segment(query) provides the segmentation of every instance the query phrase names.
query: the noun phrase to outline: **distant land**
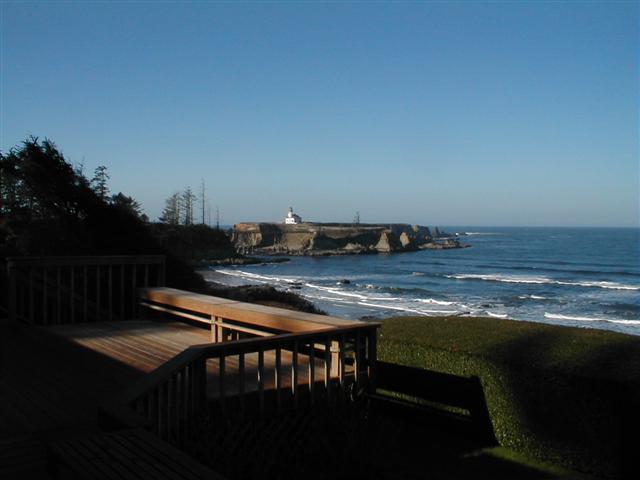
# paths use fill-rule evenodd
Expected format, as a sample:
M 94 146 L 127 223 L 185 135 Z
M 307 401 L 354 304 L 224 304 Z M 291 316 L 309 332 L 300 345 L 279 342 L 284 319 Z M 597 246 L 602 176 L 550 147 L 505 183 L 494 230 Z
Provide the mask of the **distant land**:
M 244 254 L 285 255 L 308 255 L 313 256 L 402 252 L 423 249 L 438 249 L 463 248 L 467 246 L 460 243 L 456 234 L 449 234 L 441 231 L 436 227 L 432 230 L 426 226 L 403 224 L 326 223 L 293 221 L 289 223 L 271 223 L 259 222 L 234 224 L 231 241 L 237 252 Z

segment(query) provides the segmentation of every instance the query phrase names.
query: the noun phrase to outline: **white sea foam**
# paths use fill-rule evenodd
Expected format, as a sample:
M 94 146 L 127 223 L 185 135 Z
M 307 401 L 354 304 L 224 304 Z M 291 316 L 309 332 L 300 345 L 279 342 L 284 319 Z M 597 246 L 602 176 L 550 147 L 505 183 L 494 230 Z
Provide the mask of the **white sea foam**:
M 486 235 L 502 235 L 502 233 L 492 232 L 464 232 L 464 234 L 469 236 Z
M 437 300 L 430 298 L 426 298 L 428 299 L 416 299 L 417 302 L 430 304 L 443 305 L 447 306 L 448 305 L 452 305 L 456 303 L 454 302 Z
M 357 303 L 360 305 L 389 310 L 401 311 L 409 313 L 415 313 L 421 315 L 456 315 L 460 313 L 458 310 L 439 310 L 419 308 L 414 308 L 409 306 L 405 304 L 399 303 L 392 305 L 384 304 L 377 304 L 369 302 L 361 301 Z
M 558 314 L 554 314 L 546 312 L 544 314 L 545 318 L 560 320 L 576 321 L 597 322 L 605 322 L 622 324 L 635 325 L 640 325 L 640 320 L 631 320 L 617 319 L 603 318 L 593 317 L 573 316 Z
M 521 295 L 517 297 L 520 299 L 526 299 L 541 300 L 545 300 L 548 298 L 546 297 L 532 294 L 530 295 Z
M 640 325 L 640 320 L 630 320 L 614 319 L 610 319 L 609 322 L 614 323 L 621 324 L 636 325 Z
M 390 297 L 374 296 L 368 295 L 352 292 L 348 292 L 335 287 L 329 287 L 317 285 L 309 283 L 305 283 L 304 286 L 314 289 L 329 292 L 333 294 L 342 296 L 355 298 L 363 300 L 390 301 L 401 300 L 397 297 Z
M 610 289 L 632 291 L 640 291 L 640 286 L 620 284 L 621 283 L 606 281 L 581 281 L 575 282 L 550 279 L 546 277 L 524 276 L 512 275 L 484 274 L 457 274 L 453 275 L 447 275 L 444 277 L 461 280 L 479 280 L 509 283 L 536 284 L 548 284 L 587 287 Z
M 507 314 L 495 313 L 488 311 L 485 313 L 491 317 L 504 319 L 508 318 L 508 316 Z
M 257 274 L 240 270 L 215 270 L 216 273 L 220 273 L 226 275 L 249 279 L 253 281 L 273 282 L 286 283 L 298 283 L 301 281 L 301 277 L 282 277 L 262 275 Z

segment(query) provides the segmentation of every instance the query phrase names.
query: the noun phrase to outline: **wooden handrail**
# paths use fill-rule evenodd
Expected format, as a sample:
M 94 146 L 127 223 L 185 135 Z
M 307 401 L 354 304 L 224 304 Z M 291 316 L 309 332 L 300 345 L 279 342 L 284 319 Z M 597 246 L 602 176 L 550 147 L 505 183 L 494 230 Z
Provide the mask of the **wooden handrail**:
M 328 328 L 355 326 L 362 322 L 315 314 L 294 311 L 286 309 L 244 302 L 165 287 L 163 288 L 143 288 L 139 290 L 139 306 L 167 313 L 209 325 L 211 332 L 211 341 L 218 342 L 229 339 L 237 340 L 243 335 L 266 336 L 276 334 L 298 332 L 320 331 Z
M 200 313 L 210 316 L 215 316 L 231 320 L 246 321 L 248 316 L 256 320 L 252 323 L 264 326 L 272 326 L 282 331 L 305 331 L 324 328 L 328 326 L 341 327 L 355 325 L 362 322 L 324 315 L 313 314 L 234 300 L 180 290 L 172 288 L 162 287 L 164 288 L 140 288 L 137 294 L 141 300 L 152 303 Z

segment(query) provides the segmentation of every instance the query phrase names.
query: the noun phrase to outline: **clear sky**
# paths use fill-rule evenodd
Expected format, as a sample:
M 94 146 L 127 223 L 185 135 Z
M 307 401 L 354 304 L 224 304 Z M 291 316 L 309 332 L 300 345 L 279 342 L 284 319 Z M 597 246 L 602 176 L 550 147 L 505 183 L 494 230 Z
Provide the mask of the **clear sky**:
M 136 197 L 151 217 L 160 215 L 166 196 L 189 185 L 196 189 L 204 178 L 211 203 L 220 207 L 221 223 L 281 220 L 290 204 L 306 219 L 320 221 L 351 221 L 358 210 L 363 222 L 408 222 L 432 225 L 562 225 L 631 226 L 639 223 L 638 94 L 639 2 L 392 2 L 327 3 L 91 2 L 2 2 L 1 8 L 0 148 L 4 153 L 31 134 L 52 139 L 72 162 L 83 162 L 89 172 L 102 163 L 110 169 L 112 189 Z

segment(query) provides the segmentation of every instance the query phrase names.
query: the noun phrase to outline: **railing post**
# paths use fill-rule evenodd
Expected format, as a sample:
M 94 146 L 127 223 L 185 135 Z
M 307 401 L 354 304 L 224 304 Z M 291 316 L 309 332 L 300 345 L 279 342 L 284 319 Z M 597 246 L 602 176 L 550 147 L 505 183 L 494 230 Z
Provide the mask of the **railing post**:
M 369 329 L 368 336 L 368 378 L 367 393 L 375 393 L 377 381 L 377 327 L 373 327 Z
M 206 394 L 207 396 L 206 387 L 207 381 L 206 362 L 206 358 L 201 358 L 194 362 L 195 370 L 195 383 L 194 387 L 195 405 L 195 420 L 197 425 L 204 416 L 206 405 Z

